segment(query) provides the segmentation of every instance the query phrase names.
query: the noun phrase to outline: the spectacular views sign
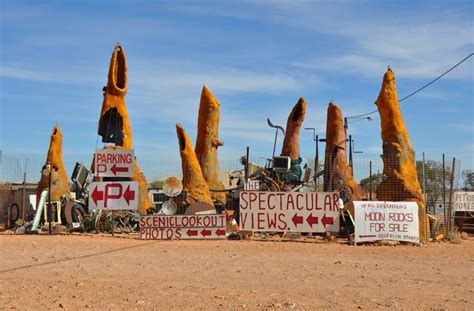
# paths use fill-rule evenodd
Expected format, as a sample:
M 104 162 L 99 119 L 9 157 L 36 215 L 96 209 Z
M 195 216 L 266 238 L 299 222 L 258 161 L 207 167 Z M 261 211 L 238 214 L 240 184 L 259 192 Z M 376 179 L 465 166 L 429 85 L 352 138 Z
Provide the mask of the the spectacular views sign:
M 418 205 L 414 202 L 391 202 L 369 201 L 354 201 L 355 211 L 355 242 L 366 242 L 380 240 L 394 240 L 419 243 L 419 230 Z
M 277 192 L 243 191 L 240 194 L 240 228 L 245 231 L 294 232 L 339 232 L 339 197 L 337 193 L 329 192 L 312 192 L 308 193 L 294 192 Z

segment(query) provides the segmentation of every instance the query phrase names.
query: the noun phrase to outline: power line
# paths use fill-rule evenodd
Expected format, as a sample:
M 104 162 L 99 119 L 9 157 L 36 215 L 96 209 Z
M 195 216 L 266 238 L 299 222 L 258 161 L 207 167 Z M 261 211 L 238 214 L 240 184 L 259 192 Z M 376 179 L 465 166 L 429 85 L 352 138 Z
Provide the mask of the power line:
M 428 83 L 416 90 L 399 100 L 399 103 L 405 100 L 419 92 L 435 82 L 453 70 L 467 60 L 474 55 L 474 53 L 470 53 L 470 54 L 456 64 L 440 75 Z M 378 108 L 376 110 L 366 113 L 358 115 L 346 117 L 349 118 L 354 118 L 366 116 L 378 112 Z

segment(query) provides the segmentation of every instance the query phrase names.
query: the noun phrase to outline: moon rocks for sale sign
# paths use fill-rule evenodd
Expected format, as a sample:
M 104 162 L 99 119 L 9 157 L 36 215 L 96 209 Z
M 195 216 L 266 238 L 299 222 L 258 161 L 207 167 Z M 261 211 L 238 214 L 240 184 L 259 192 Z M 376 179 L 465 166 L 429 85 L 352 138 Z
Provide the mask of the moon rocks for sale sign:
M 419 229 L 418 206 L 415 202 L 391 202 L 369 201 L 354 201 L 355 211 L 355 242 L 367 242 L 381 240 L 392 240 L 419 243 Z
M 240 194 L 240 230 L 251 231 L 276 232 L 339 232 L 339 197 L 337 193 L 329 192 L 313 192 L 309 193 L 291 192 L 277 192 L 243 191 Z

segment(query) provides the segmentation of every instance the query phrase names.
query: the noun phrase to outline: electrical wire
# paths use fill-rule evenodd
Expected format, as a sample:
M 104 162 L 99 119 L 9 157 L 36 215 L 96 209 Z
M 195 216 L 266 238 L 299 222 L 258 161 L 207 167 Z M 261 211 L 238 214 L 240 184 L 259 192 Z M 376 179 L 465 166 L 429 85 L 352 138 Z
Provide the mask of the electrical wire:
M 440 75 L 423 86 L 416 90 L 399 100 L 399 103 L 418 93 L 419 92 L 432 84 L 453 70 L 474 55 L 474 53 L 470 53 L 470 54 L 456 64 Z M 378 110 L 377 108 L 376 110 L 362 114 L 347 117 L 348 119 L 350 118 L 354 118 L 367 116 L 375 113 L 379 111 Z

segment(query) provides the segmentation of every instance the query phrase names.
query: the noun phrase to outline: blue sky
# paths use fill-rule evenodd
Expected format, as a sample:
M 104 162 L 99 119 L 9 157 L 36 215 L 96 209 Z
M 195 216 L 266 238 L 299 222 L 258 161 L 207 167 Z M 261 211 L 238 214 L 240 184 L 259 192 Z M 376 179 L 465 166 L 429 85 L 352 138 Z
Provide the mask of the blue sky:
M 242 154 L 247 144 L 254 153 L 271 154 L 274 133 L 266 124 L 267 116 L 275 123 L 284 125 L 291 109 L 301 95 L 307 99 L 308 107 L 304 127 L 315 127 L 320 135 L 324 135 L 327 104 L 332 101 L 340 105 L 346 117 L 374 110 L 383 75 L 388 65 L 395 71 L 400 98 L 436 77 L 474 50 L 473 1 L 11 1 L 1 0 L 0 17 L 1 36 L 0 55 L 0 150 L 16 153 L 46 153 L 51 129 L 57 122 L 62 127 L 64 153 L 93 153 L 97 142 L 97 126 L 110 57 L 116 42 L 123 44 L 127 55 L 129 75 L 129 90 L 126 100 L 131 120 L 135 153 L 179 154 L 174 123 L 182 122 L 194 142 L 201 85 L 207 84 L 221 103 L 221 120 L 220 135 L 225 144 L 220 153 Z M 474 107 L 473 85 L 474 57 L 439 81 L 401 104 L 401 109 L 416 153 L 425 152 L 435 159 L 441 159 L 442 153 L 462 159 L 463 168 L 474 168 Z M 380 119 L 376 113 L 372 122 L 362 121 L 350 125 L 350 133 L 355 137 L 357 149 L 364 151 L 366 157 L 381 154 Z M 305 130 L 301 136 L 301 152 L 309 155 L 314 149 L 311 134 Z

